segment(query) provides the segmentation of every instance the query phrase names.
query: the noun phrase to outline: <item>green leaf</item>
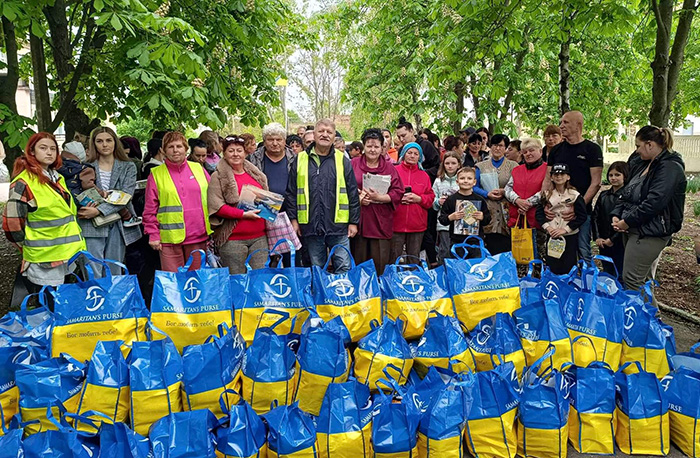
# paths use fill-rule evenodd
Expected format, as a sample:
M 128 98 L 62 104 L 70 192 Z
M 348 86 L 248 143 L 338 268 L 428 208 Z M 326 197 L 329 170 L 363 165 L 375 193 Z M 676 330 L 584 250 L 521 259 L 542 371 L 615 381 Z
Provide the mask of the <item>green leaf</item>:
M 116 31 L 120 31 L 122 28 L 122 24 L 117 14 L 112 14 L 110 21 L 110 23 L 115 30 Z
M 152 110 L 154 110 L 158 107 L 159 103 L 159 98 L 158 94 L 153 94 L 149 99 L 147 103 L 148 107 Z

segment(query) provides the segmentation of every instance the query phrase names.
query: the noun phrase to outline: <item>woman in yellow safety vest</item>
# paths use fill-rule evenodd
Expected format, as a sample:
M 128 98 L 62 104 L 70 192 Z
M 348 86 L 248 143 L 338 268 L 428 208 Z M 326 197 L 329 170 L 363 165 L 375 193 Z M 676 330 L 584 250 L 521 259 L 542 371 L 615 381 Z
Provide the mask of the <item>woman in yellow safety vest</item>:
M 69 272 L 68 260 L 78 252 L 86 248 L 84 239 L 76 219 L 77 208 L 63 178 L 57 171 L 62 164 L 56 139 L 51 133 L 41 132 L 30 137 L 23 155 L 15 161 L 8 201 L 3 216 L 3 229 L 8 239 L 20 249 L 23 259 L 21 271 L 30 284 L 27 285 L 30 292 L 36 292 L 43 285 L 59 285 L 64 283 L 64 278 Z
M 162 147 L 165 153 L 165 163 L 152 169 L 147 181 L 145 203 L 143 215 L 144 231 L 149 237 L 149 243 L 152 248 L 160 253 L 161 270 L 174 272 L 185 264 L 193 250 L 205 250 L 209 236 L 212 232 L 209 223 L 207 197 L 209 176 L 199 163 L 186 161 L 188 142 L 181 132 L 169 132 L 164 136 Z M 192 268 L 198 268 L 200 260 L 197 256 L 193 261 Z

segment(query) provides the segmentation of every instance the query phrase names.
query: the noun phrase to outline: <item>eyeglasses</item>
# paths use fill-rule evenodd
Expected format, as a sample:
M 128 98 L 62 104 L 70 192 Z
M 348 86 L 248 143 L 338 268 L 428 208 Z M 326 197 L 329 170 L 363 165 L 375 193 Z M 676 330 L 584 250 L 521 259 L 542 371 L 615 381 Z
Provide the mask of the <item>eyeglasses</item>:
M 234 135 L 230 136 L 227 136 L 224 140 L 224 142 L 229 143 L 234 143 L 245 144 L 245 139 L 241 137 Z

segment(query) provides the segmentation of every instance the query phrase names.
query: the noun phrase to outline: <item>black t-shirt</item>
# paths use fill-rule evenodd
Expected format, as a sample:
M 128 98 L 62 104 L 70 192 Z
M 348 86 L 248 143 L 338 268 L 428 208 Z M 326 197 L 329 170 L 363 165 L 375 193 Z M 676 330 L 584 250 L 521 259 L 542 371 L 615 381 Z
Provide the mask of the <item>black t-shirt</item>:
M 564 163 L 568 164 L 570 171 L 570 182 L 583 197 L 586 193 L 591 183 L 591 176 L 590 169 L 596 167 L 603 167 L 603 154 L 599 145 L 589 140 L 584 140 L 583 142 L 573 145 L 565 141 L 555 146 L 548 155 L 547 165 L 551 167 L 558 163 Z

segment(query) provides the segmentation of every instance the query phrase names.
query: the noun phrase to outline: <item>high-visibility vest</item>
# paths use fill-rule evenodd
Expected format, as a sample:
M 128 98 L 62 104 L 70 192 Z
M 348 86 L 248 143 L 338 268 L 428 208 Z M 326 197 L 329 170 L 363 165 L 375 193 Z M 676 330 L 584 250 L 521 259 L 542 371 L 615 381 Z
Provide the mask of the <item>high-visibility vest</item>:
M 35 175 L 24 170 L 12 181 L 22 180 L 26 183 L 34 197 L 38 208 L 34 211 L 28 213 L 25 228 L 25 237 L 22 252 L 24 260 L 32 263 L 66 261 L 78 252 L 87 248 L 79 225 L 76 219 L 77 208 L 71 196 L 67 202 L 59 193 L 48 184 L 41 183 Z M 68 193 L 63 177 L 59 175 L 58 185 Z
M 163 243 L 175 244 L 182 243 L 186 236 L 183 207 L 176 186 L 165 163 L 152 169 L 152 174 L 158 191 L 159 205 L 157 216 L 161 241 Z M 200 188 L 203 215 L 208 235 L 212 233 L 208 216 L 207 190 L 208 184 L 203 168 L 200 164 L 188 161 L 188 165 Z
M 297 220 L 299 224 L 308 224 L 309 220 L 309 209 L 310 205 L 309 192 L 309 175 L 308 170 L 309 154 L 305 151 L 298 153 L 297 160 Z M 336 172 L 336 190 L 335 213 L 334 223 L 340 224 L 349 222 L 349 202 L 344 175 L 343 161 L 344 157 L 341 153 L 334 151 L 334 157 Z

